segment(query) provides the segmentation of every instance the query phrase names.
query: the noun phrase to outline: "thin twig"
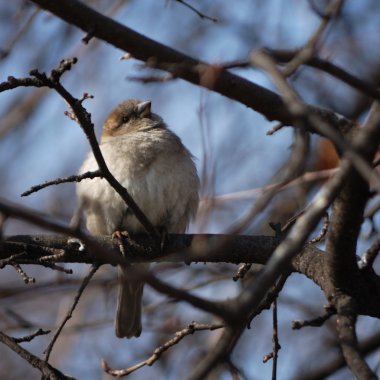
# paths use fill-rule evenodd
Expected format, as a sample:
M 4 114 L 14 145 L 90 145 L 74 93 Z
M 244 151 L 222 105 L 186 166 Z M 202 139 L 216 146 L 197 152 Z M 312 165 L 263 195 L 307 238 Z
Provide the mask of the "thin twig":
M 231 352 L 236 345 L 245 330 L 245 326 L 238 325 L 233 328 L 227 326 L 223 330 L 214 346 L 212 350 L 208 350 L 207 354 L 202 357 L 197 364 L 190 374 L 187 378 L 189 380 L 203 380 L 209 377 L 208 375 L 215 371 L 216 372 L 221 364 L 228 363 L 231 353 Z
M 265 310 L 269 309 L 272 304 L 277 298 L 282 289 L 285 284 L 288 277 L 289 277 L 290 273 L 287 273 L 282 275 L 278 281 L 267 294 L 259 306 L 253 311 L 249 317 L 247 325 L 247 328 L 250 329 L 251 327 L 252 320 L 257 316 L 264 310 Z
M 277 319 L 277 301 L 276 299 L 273 303 L 273 357 L 272 376 L 272 380 L 276 380 L 277 376 L 277 371 L 278 353 L 281 348 L 281 347 L 279 343 L 278 324 Z
M 21 194 L 22 197 L 27 196 L 31 194 L 49 186 L 56 185 L 69 182 L 79 182 L 84 179 L 88 179 L 86 178 L 92 179 L 98 177 L 102 177 L 101 170 L 96 170 L 98 171 L 91 172 L 87 172 L 80 175 L 73 175 L 45 182 L 45 183 L 34 186 L 29 189 Z
M 372 268 L 374 262 L 378 255 L 380 251 L 380 236 L 372 245 L 363 255 L 360 260 L 358 264 L 360 269 L 371 268 Z
M 278 170 L 278 174 L 273 177 L 272 181 L 277 183 L 269 190 L 261 195 L 251 206 L 244 216 L 230 228 L 229 233 L 232 235 L 241 234 L 253 221 L 259 213 L 263 212 L 275 195 L 283 185 L 290 182 L 296 176 L 298 172 L 302 170 L 308 150 L 308 139 L 303 130 L 296 130 L 294 143 L 292 146 L 292 151 L 290 157 L 286 163 Z
M 247 272 L 248 272 L 252 265 L 252 263 L 244 263 L 246 264 L 242 264 L 238 269 L 236 273 L 233 277 L 233 281 L 237 281 L 244 278 Z
M 273 328 L 272 343 L 273 343 L 272 352 L 264 356 L 263 360 L 263 364 L 267 362 L 271 359 L 273 359 L 272 368 L 272 380 L 276 380 L 277 376 L 277 371 L 278 353 L 281 348 L 278 337 L 278 331 L 277 310 L 277 300 L 274 300 L 272 307 Z
M 247 378 L 240 368 L 238 368 L 232 361 L 230 357 L 226 364 L 231 374 L 232 380 L 240 380 L 241 378 L 247 380 Z
M 319 327 L 323 325 L 332 315 L 336 314 L 336 309 L 330 305 L 326 305 L 328 306 L 324 306 L 325 310 L 324 314 L 315 318 L 311 320 L 296 320 L 292 322 L 292 329 L 297 330 L 307 326 L 314 327 Z
M 192 322 L 185 328 L 175 333 L 174 337 L 166 342 L 162 345 L 154 350 L 151 356 L 147 359 L 137 364 L 126 369 L 122 369 L 116 370 L 109 367 L 105 359 L 102 360 L 102 368 L 106 373 L 116 377 L 126 376 L 145 366 L 152 366 L 162 355 L 166 351 L 177 344 L 185 337 L 192 334 L 197 331 L 203 331 L 207 330 L 211 331 L 225 327 L 223 324 L 217 324 L 209 325 Z
M 280 130 L 286 126 L 282 123 L 277 123 L 276 125 L 266 132 L 266 135 L 270 136 L 279 131 Z
M 310 205 L 303 208 L 303 209 L 299 211 L 294 215 L 286 221 L 286 222 L 283 227 L 282 225 L 280 232 L 281 232 L 281 235 L 286 235 L 294 225 L 297 221 L 299 218 L 303 216 L 310 206 Z
M 82 284 L 78 290 L 73 302 L 65 317 L 53 337 L 53 338 L 44 352 L 45 356 L 45 361 L 48 363 L 51 352 L 56 341 L 62 330 L 67 322 L 72 316 L 74 310 L 77 305 L 82 294 L 84 290 L 87 286 L 89 282 L 100 266 L 97 264 L 93 264 L 91 267 L 89 272 L 83 280 Z
M 261 195 L 265 193 L 269 190 L 276 188 L 276 191 L 279 192 L 286 190 L 293 187 L 302 185 L 306 183 L 313 182 L 321 181 L 325 180 L 329 178 L 339 170 L 339 168 L 335 168 L 331 169 L 327 169 L 318 171 L 306 172 L 294 179 L 289 181 L 285 181 L 281 183 L 272 183 L 268 185 L 263 187 L 250 189 L 207 198 L 201 199 L 201 207 L 207 207 L 210 203 L 213 207 L 223 205 L 228 202 L 239 201 L 243 200 L 252 199 Z
M 302 64 L 310 60 L 314 54 L 314 53 L 321 38 L 330 22 L 339 12 L 343 4 L 343 0 L 336 0 L 328 3 L 325 15 L 322 19 L 320 24 L 315 32 L 308 41 L 303 48 L 299 50 L 295 56 L 292 59 L 285 67 L 282 72 L 285 77 L 292 75 Z
M 27 336 L 26 336 L 19 338 L 13 338 L 16 343 L 29 342 L 38 336 L 50 334 L 49 333 L 52 331 L 48 330 L 44 330 L 40 328 L 35 332 Z
M 174 0 L 188 8 L 197 14 L 201 19 L 205 19 L 209 20 L 213 22 L 217 22 L 218 21 L 217 19 L 204 14 L 188 3 L 184 0 Z
M 326 211 L 324 215 L 323 224 L 321 231 L 317 236 L 308 242 L 308 244 L 315 244 L 320 242 L 323 240 L 327 233 L 329 225 L 329 215 L 327 211 Z
M 216 315 L 228 322 L 230 322 L 237 318 L 236 311 L 230 306 L 229 302 L 219 302 L 211 301 L 207 299 L 194 295 L 188 292 L 181 289 L 175 287 L 166 282 L 162 281 L 148 272 L 144 273 L 136 270 L 136 273 L 132 273 L 138 278 L 142 278 L 152 287 L 156 290 L 173 298 L 179 300 L 187 302 L 193 306 L 200 309 Z
M 307 61 L 301 63 L 307 66 L 320 70 L 345 83 L 366 95 L 375 99 L 380 99 L 380 91 L 373 84 L 350 73 L 341 67 L 331 62 L 316 55 L 312 55 Z M 262 49 L 267 53 L 278 63 L 284 63 L 289 62 L 299 53 L 300 49 L 294 50 L 279 50 L 267 48 Z M 243 61 L 227 62 L 219 65 L 226 70 L 232 68 L 245 68 L 251 65 L 249 60 L 241 60 Z M 271 135 L 287 124 L 281 122 L 267 132 L 267 135 Z
M 363 79 L 359 78 L 333 63 L 316 55 L 315 55 L 302 64 L 320 70 L 345 83 L 366 95 L 375 99 L 380 99 L 380 91 L 371 83 Z M 266 52 L 279 63 L 288 62 L 298 53 L 298 50 L 276 50 L 265 48 Z

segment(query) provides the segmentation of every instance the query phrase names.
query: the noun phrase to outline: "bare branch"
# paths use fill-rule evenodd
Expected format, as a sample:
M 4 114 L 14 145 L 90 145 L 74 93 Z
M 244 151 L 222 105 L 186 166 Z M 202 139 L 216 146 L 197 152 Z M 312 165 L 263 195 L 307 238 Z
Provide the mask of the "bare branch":
M 239 267 L 237 272 L 236 273 L 233 277 L 233 281 L 238 281 L 239 279 L 243 279 L 248 271 L 249 271 L 252 265 L 251 263 L 247 263 L 243 264 Z
M 300 321 L 302 320 L 297 320 L 293 321 L 292 325 L 292 329 L 297 330 L 307 326 L 318 327 L 322 326 L 332 315 L 336 314 L 336 310 L 335 308 L 328 305 L 329 306 L 325 306 L 325 313 L 322 315 L 315 318 L 311 320 L 306 320 Z
M 365 361 L 360 352 L 356 334 L 356 317 L 357 313 L 356 306 L 356 302 L 351 297 L 341 296 L 337 302 L 337 307 L 338 317 L 336 323 L 337 332 L 340 344 L 342 348 L 342 352 L 347 364 L 357 379 L 376 380 L 378 378 Z
M 103 40 L 129 53 L 135 58 L 146 62 L 151 67 L 162 69 L 171 73 L 176 77 L 179 77 L 197 85 L 202 85 L 206 87 L 206 83 L 202 83 L 201 77 L 206 68 L 212 69 L 212 65 L 195 59 L 150 39 L 93 10 L 82 3 L 75 0 L 62 0 L 58 2 L 52 2 L 48 0 L 30 0 L 71 24 L 75 25 L 93 36 Z M 293 118 L 283 101 L 277 94 L 229 72 L 220 64 L 220 69 L 212 90 L 244 104 L 262 114 L 270 120 L 277 120 L 287 125 L 292 124 Z M 333 112 L 315 107 L 310 107 L 311 111 L 325 118 L 336 127 L 340 127 L 346 119 L 342 118 L 338 120 Z
M 46 335 L 50 333 L 50 330 L 46 330 L 38 329 L 38 330 L 31 334 L 30 335 L 19 338 L 14 338 L 14 340 L 16 343 L 29 342 L 35 338 L 35 337 L 43 335 Z
M 360 269 L 371 268 L 372 268 L 373 265 L 380 251 L 380 236 L 372 245 L 363 255 L 361 259 L 358 264 Z
M 218 21 L 217 19 L 206 15 L 201 12 L 194 7 L 192 6 L 184 0 L 174 0 L 191 10 L 198 15 L 201 19 L 205 19 L 209 20 L 213 22 L 217 22 Z
M 234 309 L 233 304 L 230 300 L 222 302 L 211 301 L 201 297 L 192 294 L 188 292 L 173 286 L 160 280 L 151 274 L 140 275 L 148 284 L 156 290 L 173 298 L 180 301 L 184 301 L 195 307 L 207 312 L 211 313 L 223 319 L 227 323 L 232 324 L 236 322 L 236 319 L 241 319 L 237 312 L 239 311 Z
M 339 151 L 350 159 L 355 167 L 363 177 L 368 181 L 374 181 L 377 188 L 380 188 L 380 175 L 374 171 L 372 167 L 361 155 L 349 140 L 346 139 L 340 131 L 335 128 L 321 117 L 311 112 L 308 107 L 301 103 L 296 93 L 288 84 L 283 75 L 276 66 L 271 58 L 263 51 L 256 51 L 251 56 L 251 60 L 252 64 L 266 70 L 271 76 L 276 85 L 279 89 L 283 96 L 284 101 L 288 107 L 289 111 L 293 116 L 294 120 L 299 122 L 302 128 L 309 130 L 313 130 L 330 139 L 335 144 Z M 350 125 L 344 121 L 344 135 L 352 135 L 358 130 L 354 128 L 354 124 Z
M 325 237 L 327 233 L 329 225 L 329 216 L 327 211 L 324 216 L 324 219 L 322 228 L 320 233 L 316 237 L 309 241 L 309 244 L 315 244 L 321 242 Z
M 309 61 L 313 56 L 319 42 L 326 29 L 331 21 L 340 11 L 344 2 L 343 0 L 335 0 L 329 2 L 327 6 L 325 14 L 322 18 L 321 22 L 317 29 L 302 49 L 300 49 L 288 63 L 285 67 L 282 72 L 285 77 L 292 75 L 302 64 Z
M 277 312 L 277 303 L 276 299 L 273 303 L 273 335 L 272 339 L 273 343 L 273 348 L 272 352 L 264 356 L 263 361 L 265 363 L 271 359 L 273 359 L 272 374 L 272 380 L 276 380 L 277 376 L 277 368 L 278 352 L 281 348 L 278 338 Z
M 380 100 L 380 91 L 371 83 L 359 78 L 348 72 L 342 68 L 331 62 L 327 60 L 321 58 L 317 56 L 313 56 L 303 63 L 307 66 L 315 68 L 323 71 L 347 84 L 352 87 L 375 99 Z M 297 51 L 279 50 L 275 50 L 266 48 L 265 51 L 273 57 L 278 63 L 285 62 L 289 62 L 297 53 Z
M 58 328 L 51 341 L 48 346 L 44 352 L 45 356 L 45 361 L 48 363 L 51 352 L 56 341 L 65 325 L 69 319 L 71 319 L 74 310 L 77 305 L 82 294 L 84 290 L 87 286 L 89 282 L 98 269 L 100 265 L 93 265 L 88 273 L 84 279 L 80 287 L 77 292 L 72 304 L 65 317 Z
M 113 376 L 119 377 L 126 376 L 145 366 L 151 366 L 168 350 L 179 343 L 182 339 L 189 335 L 191 335 L 198 331 L 212 331 L 223 328 L 224 326 L 223 324 L 219 324 L 207 325 L 193 322 L 185 328 L 175 333 L 175 336 L 154 350 L 152 355 L 150 357 L 143 361 L 126 369 L 120 369 L 116 370 L 109 367 L 107 363 L 103 358 L 102 363 L 102 367 L 105 372 Z
M 2 332 L 0 332 L 0 342 L 7 346 L 17 354 L 24 359 L 31 365 L 39 370 L 43 376 L 41 376 L 45 379 L 54 380 L 76 380 L 73 378 L 65 375 L 45 361 L 40 359 L 36 356 L 32 354 L 17 343 L 15 338 L 10 337 Z
M 96 170 L 98 171 L 91 172 L 87 172 L 80 175 L 74 175 L 56 179 L 51 181 L 48 181 L 42 184 L 31 187 L 30 189 L 26 191 L 21 194 L 22 197 L 27 196 L 42 189 L 52 185 L 57 185 L 62 183 L 73 182 L 79 182 L 84 179 L 88 179 L 87 178 L 91 179 L 99 177 L 102 177 L 101 170 Z

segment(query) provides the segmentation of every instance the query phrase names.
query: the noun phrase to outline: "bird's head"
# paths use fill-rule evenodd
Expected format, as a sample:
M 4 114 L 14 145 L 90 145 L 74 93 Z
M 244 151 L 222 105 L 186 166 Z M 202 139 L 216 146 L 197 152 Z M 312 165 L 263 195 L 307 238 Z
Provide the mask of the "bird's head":
M 118 105 L 108 116 L 104 124 L 102 138 L 105 138 L 113 136 L 121 136 L 125 134 L 137 132 L 146 132 L 163 124 L 162 119 L 157 115 L 151 112 L 151 101 L 142 101 L 133 99 L 131 100 L 127 100 Z

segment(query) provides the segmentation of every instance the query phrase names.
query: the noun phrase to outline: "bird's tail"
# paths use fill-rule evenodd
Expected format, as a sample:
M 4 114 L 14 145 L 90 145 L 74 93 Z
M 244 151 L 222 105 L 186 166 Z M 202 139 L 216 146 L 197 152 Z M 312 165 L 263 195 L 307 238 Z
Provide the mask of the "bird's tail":
M 120 285 L 119 286 L 118 302 L 116 314 L 115 327 L 115 333 L 117 337 L 121 338 L 125 337 L 130 338 L 140 336 L 142 328 L 141 319 L 142 299 L 144 282 L 136 278 L 136 270 L 137 265 L 132 265 L 134 266 L 124 267 L 118 266 L 119 278 Z M 142 264 L 138 264 L 139 267 Z

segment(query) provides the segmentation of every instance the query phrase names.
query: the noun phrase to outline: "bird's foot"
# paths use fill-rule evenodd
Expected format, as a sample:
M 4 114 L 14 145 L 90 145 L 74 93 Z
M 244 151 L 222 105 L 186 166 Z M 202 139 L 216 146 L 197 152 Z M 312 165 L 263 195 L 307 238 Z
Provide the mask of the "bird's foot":
M 166 228 L 164 227 L 158 227 L 157 230 L 161 239 L 160 242 L 160 249 L 163 254 L 164 248 L 165 250 L 166 245 L 168 242 L 168 232 Z
M 122 254 L 124 258 L 126 255 L 126 245 L 124 240 L 125 238 L 129 240 L 130 240 L 130 236 L 128 232 L 129 231 L 123 230 L 125 231 L 116 230 L 116 231 L 112 233 L 111 237 L 113 240 L 117 240 L 121 254 Z

